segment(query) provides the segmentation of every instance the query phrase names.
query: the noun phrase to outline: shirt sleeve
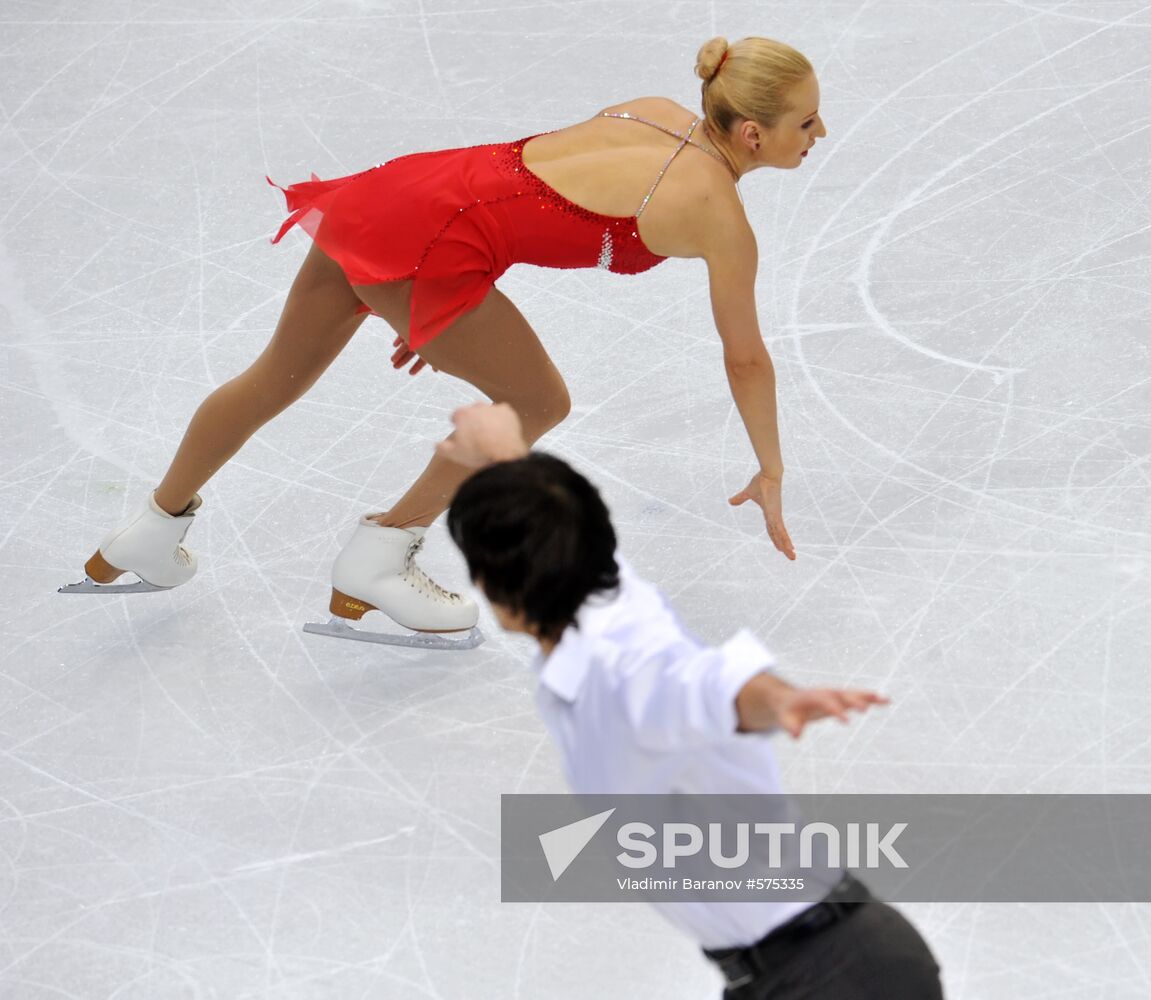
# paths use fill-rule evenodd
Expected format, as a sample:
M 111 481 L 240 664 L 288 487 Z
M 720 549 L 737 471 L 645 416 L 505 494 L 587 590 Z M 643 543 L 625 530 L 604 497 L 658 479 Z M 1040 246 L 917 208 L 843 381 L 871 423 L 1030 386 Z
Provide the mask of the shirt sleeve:
M 743 629 L 718 648 L 681 645 L 635 663 L 621 675 L 620 684 L 626 712 L 639 744 L 648 750 L 668 750 L 694 744 L 712 743 L 730 738 L 737 733 L 738 723 L 735 701 L 737 694 L 752 677 L 775 667 L 775 658 L 750 631 Z

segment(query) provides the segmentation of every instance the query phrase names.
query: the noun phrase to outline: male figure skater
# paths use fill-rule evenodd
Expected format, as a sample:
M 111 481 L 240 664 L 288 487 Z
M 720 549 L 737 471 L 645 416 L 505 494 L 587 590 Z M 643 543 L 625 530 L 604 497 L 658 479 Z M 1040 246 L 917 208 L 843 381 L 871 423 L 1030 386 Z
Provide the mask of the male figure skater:
M 559 459 L 528 449 L 515 412 L 510 406 L 477 404 L 454 413 L 455 434 L 437 448 L 442 456 L 479 469 L 459 490 L 449 510 L 448 528 L 467 561 L 470 574 L 505 629 L 530 635 L 540 644 L 538 706 L 561 753 L 568 781 L 576 793 L 702 793 L 777 794 L 782 792 L 770 741 L 761 734 L 780 727 L 797 738 L 809 722 L 831 716 L 845 722 L 850 711 L 864 711 L 887 700 L 867 690 L 797 689 L 773 674 L 774 657 L 745 629 L 719 648 L 706 648 L 688 634 L 658 591 L 616 558 L 616 537 L 606 508 L 592 484 Z M 700 902 L 656 905 L 664 915 L 697 940 L 726 977 L 725 1000 L 935 1000 L 943 997 L 936 963 L 924 940 L 896 910 L 870 897 L 854 877 L 846 875 L 821 902 Z

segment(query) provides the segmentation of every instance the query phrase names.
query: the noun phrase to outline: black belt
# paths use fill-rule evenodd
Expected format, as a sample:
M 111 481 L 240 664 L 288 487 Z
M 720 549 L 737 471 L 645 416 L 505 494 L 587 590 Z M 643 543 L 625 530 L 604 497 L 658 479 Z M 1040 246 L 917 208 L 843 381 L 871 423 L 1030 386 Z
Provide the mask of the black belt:
M 846 872 L 835 887 L 820 901 L 774 929 L 758 942 L 743 948 L 704 950 L 704 954 L 719 967 L 725 978 L 728 988 L 737 988 L 753 982 L 762 972 L 778 963 L 785 953 L 797 943 L 824 929 L 840 922 L 871 898 L 867 888 L 850 874 Z

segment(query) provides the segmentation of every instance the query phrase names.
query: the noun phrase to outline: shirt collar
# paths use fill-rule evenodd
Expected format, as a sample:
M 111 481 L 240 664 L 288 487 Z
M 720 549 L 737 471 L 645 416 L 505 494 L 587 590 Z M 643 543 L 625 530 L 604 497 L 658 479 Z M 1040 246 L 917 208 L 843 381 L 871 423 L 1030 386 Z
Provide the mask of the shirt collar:
M 597 637 L 613 617 L 620 598 L 618 593 L 594 597 L 582 606 L 576 616 L 576 621 L 565 630 L 560 641 L 546 658 L 541 653 L 537 660 L 541 684 L 565 701 L 573 702 L 577 697 L 591 665 L 593 647 Z

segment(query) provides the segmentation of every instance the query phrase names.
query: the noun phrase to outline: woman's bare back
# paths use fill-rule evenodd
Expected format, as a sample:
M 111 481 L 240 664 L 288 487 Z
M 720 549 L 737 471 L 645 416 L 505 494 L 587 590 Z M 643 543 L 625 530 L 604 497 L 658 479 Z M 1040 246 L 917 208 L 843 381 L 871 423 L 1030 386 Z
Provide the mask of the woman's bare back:
M 524 166 L 565 198 L 595 213 L 620 217 L 634 216 L 680 140 L 643 123 L 600 116 L 532 139 L 524 148 Z M 640 236 L 653 254 L 674 257 L 698 257 L 709 220 L 708 203 L 738 202 L 730 172 L 711 155 L 690 145 L 678 153 L 640 218 Z M 698 115 L 669 99 L 648 96 L 604 109 L 613 113 L 629 113 L 684 134 Z M 706 135 L 698 127 L 694 140 L 710 146 Z

